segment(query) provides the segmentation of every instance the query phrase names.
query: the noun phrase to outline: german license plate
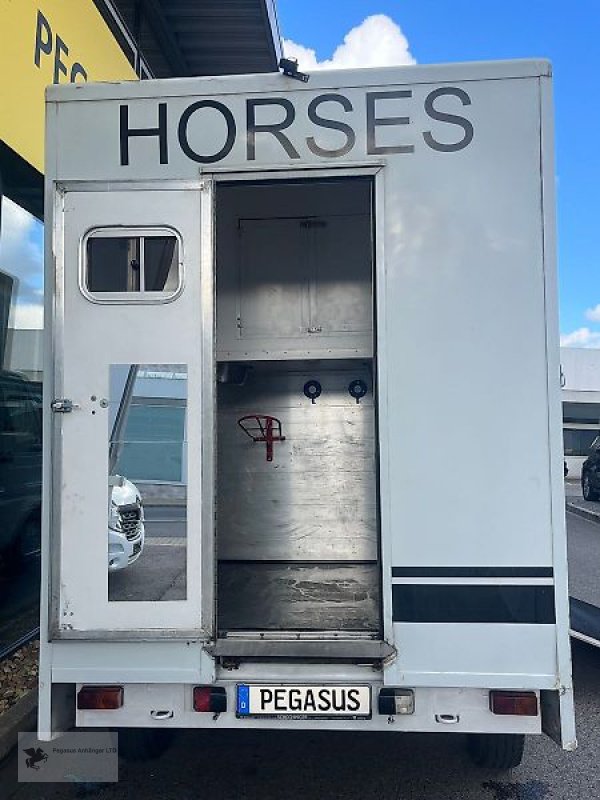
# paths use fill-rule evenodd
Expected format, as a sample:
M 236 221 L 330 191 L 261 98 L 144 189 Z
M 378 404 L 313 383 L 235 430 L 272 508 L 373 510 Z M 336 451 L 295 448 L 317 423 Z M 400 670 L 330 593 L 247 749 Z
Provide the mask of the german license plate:
M 371 694 L 369 686 L 298 685 L 294 686 L 268 685 L 251 685 L 239 684 L 237 688 L 237 717 L 248 717 L 252 716 L 304 718 L 315 717 L 345 717 L 350 718 L 371 717 Z

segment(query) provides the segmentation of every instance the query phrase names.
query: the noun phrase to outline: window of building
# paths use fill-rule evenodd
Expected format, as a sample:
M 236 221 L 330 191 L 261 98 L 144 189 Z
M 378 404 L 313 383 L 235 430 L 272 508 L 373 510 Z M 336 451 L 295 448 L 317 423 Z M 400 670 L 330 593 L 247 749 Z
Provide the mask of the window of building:
M 0 542 L 4 567 L 0 572 L 0 639 L 12 640 L 32 629 L 39 602 L 40 572 L 40 517 L 42 486 L 43 269 L 43 223 L 5 196 L 0 198 Z
M 23 379 L 40 381 L 42 376 L 43 282 L 43 224 L 21 207 L 4 196 L 1 201 L 0 257 L 0 367 L 3 371 L 18 372 Z
M 564 452 L 565 456 L 586 456 L 589 454 L 592 444 L 598 435 L 598 429 L 583 429 L 567 428 L 563 430 Z
M 159 229 L 125 232 L 112 229 L 98 229 L 87 235 L 85 244 L 84 289 L 93 299 L 106 301 L 117 300 L 133 301 L 140 300 L 162 300 L 171 298 L 180 290 L 182 277 L 180 240 L 173 232 Z

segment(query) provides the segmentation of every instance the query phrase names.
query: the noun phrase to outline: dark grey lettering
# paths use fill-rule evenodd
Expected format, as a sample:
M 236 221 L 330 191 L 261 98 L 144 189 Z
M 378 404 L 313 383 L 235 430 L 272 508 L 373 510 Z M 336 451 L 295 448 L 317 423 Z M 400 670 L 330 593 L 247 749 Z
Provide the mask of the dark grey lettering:
M 82 76 L 83 82 L 87 82 L 88 78 L 87 72 L 83 66 L 79 62 L 75 62 L 72 66 L 70 74 L 70 82 L 75 83 L 78 75 Z
M 401 99 L 412 98 L 412 90 L 399 90 L 397 91 L 375 92 L 370 92 L 366 94 L 367 114 L 367 154 L 414 153 L 414 145 L 377 146 L 376 141 L 376 128 L 380 126 L 389 126 L 410 125 L 410 118 L 405 116 L 377 118 L 376 113 L 376 104 L 378 100 Z
M 293 104 L 285 98 L 264 98 L 260 99 L 250 99 L 246 101 L 247 123 L 247 160 L 256 160 L 256 133 L 271 133 L 282 146 L 289 157 L 296 159 L 301 157 L 288 138 L 281 132 L 294 122 L 295 116 L 295 110 Z M 281 106 L 285 111 L 285 117 L 283 121 L 275 124 L 256 124 L 256 108 L 260 106 L 267 106 L 269 105 Z
M 346 96 L 336 93 L 330 93 L 316 96 L 308 105 L 308 116 L 310 121 L 321 127 L 339 131 L 346 135 L 346 143 L 338 148 L 330 150 L 320 147 L 313 136 L 306 139 L 309 150 L 316 155 L 326 157 L 339 157 L 345 155 L 353 149 L 356 139 L 356 134 L 351 126 L 343 122 L 323 117 L 317 112 L 319 104 L 327 102 L 338 102 L 346 112 L 352 111 L 353 107 L 350 101 Z
M 456 87 L 445 87 L 434 90 L 426 97 L 424 107 L 429 117 L 435 120 L 458 126 L 464 130 L 464 137 L 457 142 L 448 144 L 437 141 L 429 130 L 423 133 L 423 137 L 427 145 L 434 150 L 442 152 L 453 152 L 463 149 L 469 145 L 473 138 L 474 132 L 472 123 L 464 117 L 439 111 L 434 106 L 436 99 L 445 95 L 454 96 L 460 99 L 463 106 L 471 104 L 471 100 L 466 91 Z
M 126 105 L 120 105 L 120 161 L 121 165 L 129 165 L 129 139 L 132 137 L 140 137 L 157 136 L 159 140 L 159 158 L 161 164 L 168 164 L 167 127 L 167 103 L 158 103 L 158 127 L 154 128 L 129 128 L 129 107 Z
M 61 59 L 61 52 L 68 56 L 69 51 L 65 42 L 56 34 L 55 44 L 54 67 L 53 81 L 55 84 L 59 83 L 60 75 L 61 73 L 67 76 L 67 68 L 65 64 Z
M 49 23 L 40 10 L 38 10 L 37 16 L 35 42 L 34 59 L 35 64 L 39 69 L 41 61 L 41 54 L 50 55 L 53 48 L 53 38 L 51 28 Z
M 236 124 L 232 112 L 223 104 L 217 101 L 207 99 L 195 102 L 185 109 L 180 119 L 178 130 L 178 138 L 183 152 L 191 159 L 200 163 L 212 163 L 220 160 L 227 156 L 234 146 L 236 134 Z M 212 108 L 220 112 L 224 117 L 227 127 L 227 134 L 225 143 L 221 149 L 217 153 L 208 155 L 202 155 L 198 153 L 190 146 L 187 132 L 189 121 L 192 115 L 202 108 Z

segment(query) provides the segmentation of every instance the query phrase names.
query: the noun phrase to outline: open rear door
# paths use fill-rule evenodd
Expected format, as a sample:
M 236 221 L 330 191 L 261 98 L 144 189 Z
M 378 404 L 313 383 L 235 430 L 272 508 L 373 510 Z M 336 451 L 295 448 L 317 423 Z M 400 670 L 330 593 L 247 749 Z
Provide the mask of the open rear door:
M 201 206 L 204 196 L 199 189 L 151 190 L 69 186 L 57 196 L 57 219 L 54 345 L 52 535 L 54 540 L 52 634 L 56 638 L 209 637 L 213 624 L 211 532 L 212 506 L 212 277 L 210 264 L 203 270 L 201 255 Z

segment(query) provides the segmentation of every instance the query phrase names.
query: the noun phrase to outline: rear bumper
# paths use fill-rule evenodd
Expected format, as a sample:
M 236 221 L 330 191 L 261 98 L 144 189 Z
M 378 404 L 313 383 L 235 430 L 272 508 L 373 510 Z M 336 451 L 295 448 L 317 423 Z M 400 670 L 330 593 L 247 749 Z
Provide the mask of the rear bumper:
M 193 707 L 193 686 L 182 684 L 124 684 L 124 707 L 110 711 L 76 711 L 76 726 L 81 727 L 153 727 L 213 729 L 255 728 L 264 729 L 382 731 L 403 732 L 510 733 L 541 734 L 541 717 L 498 716 L 489 710 L 489 689 L 444 689 L 423 687 L 415 689 L 415 709 L 413 714 L 388 716 L 378 713 L 378 696 L 383 684 L 370 681 L 371 701 L 371 717 L 361 718 L 237 717 L 236 710 L 238 681 L 219 681 L 217 685 L 225 687 L 227 698 L 227 710 L 217 715 L 210 712 L 194 712 Z M 164 718 L 156 719 L 157 711 Z

